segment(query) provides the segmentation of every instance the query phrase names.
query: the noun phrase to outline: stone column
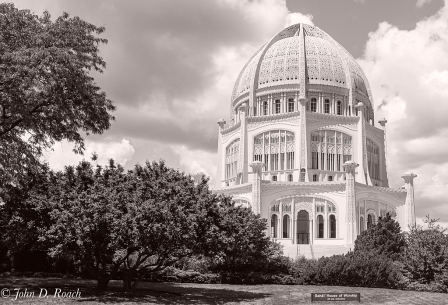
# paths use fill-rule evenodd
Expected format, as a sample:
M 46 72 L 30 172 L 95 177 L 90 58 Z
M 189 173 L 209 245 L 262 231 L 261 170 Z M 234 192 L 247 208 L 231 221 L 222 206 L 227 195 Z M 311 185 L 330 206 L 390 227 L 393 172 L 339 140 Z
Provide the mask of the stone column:
M 256 161 L 250 164 L 252 168 L 253 173 L 252 192 L 252 209 L 255 214 L 260 214 L 261 212 L 261 178 L 262 168 L 266 165 L 260 161 Z
M 418 176 L 414 174 L 407 172 L 402 177 L 405 181 L 405 188 L 407 192 L 405 204 L 405 226 L 406 226 L 405 230 L 408 230 L 416 225 L 415 214 L 414 192 L 413 179 Z
M 305 171 L 305 182 L 309 182 L 307 168 L 308 170 L 307 161 L 307 141 L 306 118 L 306 98 L 299 98 L 299 107 L 300 115 L 299 119 L 300 127 L 300 142 L 299 146 L 300 151 L 297 157 L 300 157 L 299 164 L 299 181 L 301 181 L 301 170 L 304 169 Z
M 248 154 L 247 131 L 247 122 L 246 120 L 248 108 L 247 103 L 243 103 L 239 108 L 241 124 L 240 131 L 240 142 L 239 153 L 238 168 L 237 172 L 240 177 L 240 184 L 246 183 L 248 180 Z
M 388 180 L 389 182 L 388 171 L 388 167 L 387 150 L 386 131 L 386 125 L 387 121 L 384 117 L 377 122 L 380 124 L 382 129 L 384 133 L 384 158 L 385 162 L 384 167 L 382 166 L 380 167 L 380 171 L 382 175 L 381 177 L 383 185 L 382 183 L 383 188 L 384 187 L 389 187 Z
M 357 177 L 356 181 L 365 184 L 372 185 L 369 175 L 368 171 L 367 154 L 366 141 L 364 112 L 365 106 L 361 101 L 355 106 L 359 117 L 357 129 L 358 129 L 357 134 L 357 160 L 360 166 Z
M 360 165 L 352 161 L 347 161 L 343 166 L 346 173 L 346 240 L 347 244 L 353 244 L 357 237 L 356 230 L 356 215 L 355 206 L 356 202 L 355 185 L 355 168 Z
M 218 140 L 218 147 L 217 174 L 215 184 L 215 188 L 218 189 L 222 187 L 222 180 L 224 179 L 223 175 L 224 165 L 223 160 L 223 156 L 226 152 L 223 152 L 222 143 L 222 131 L 224 130 L 224 126 L 226 122 L 224 119 L 220 119 L 217 123 L 219 125 Z

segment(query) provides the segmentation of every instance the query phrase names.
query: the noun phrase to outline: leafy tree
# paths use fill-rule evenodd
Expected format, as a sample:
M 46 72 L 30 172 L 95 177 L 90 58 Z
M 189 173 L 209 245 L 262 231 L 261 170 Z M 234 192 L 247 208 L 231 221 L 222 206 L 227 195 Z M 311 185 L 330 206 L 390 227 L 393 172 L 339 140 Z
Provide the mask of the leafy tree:
M 399 223 L 392 219 L 388 212 L 385 217 L 379 217 L 378 221 L 377 223 L 361 233 L 356 240 L 354 251 L 355 253 L 364 251 L 386 256 L 396 260 L 399 257 L 406 245 L 404 237 L 401 233 Z
M 178 171 L 166 167 L 162 160 L 161 162 L 147 162 L 144 166 L 136 165 L 132 173 L 127 188 L 127 226 L 133 233 L 132 238 L 123 239 L 122 243 L 129 249 L 134 249 L 133 253 L 125 258 L 122 268 L 123 276 L 124 291 L 134 290 L 142 278 L 149 273 L 154 273 L 174 264 L 184 258 L 207 253 L 211 251 L 210 240 L 216 239 L 216 229 L 214 225 L 216 218 L 220 216 L 217 212 L 219 203 L 226 198 L 216 196 L 208 189 L 207 180 L 203 177 L 195 182 L 192 177 Z
M 274 243 L 266 236 L 267 224 L 266 219 L 262 219 L 259 215 L 255 215 L 250 209 L 242 207 L 236 207 L 233 201 L 229 198 L 223 197 L 219 207 L 219 217 L 215 217 L 217 221 L 216 226 L 217 230 L 214 240 L 213 248 L 215 252 L 215 269 L 234 272 L 241 271 L 266 271 L 270 265 L 276 264 L 279 257 L 283 254 L 280 246 Z
M 206 179 L 196 185 L 191 177 L 172 169 L 166 167 L 163 161 L 159 162 L 147 163 L 143 166 L 137 165 L 133 171 L 125 172 L 121 166 L 115 166 L 113 161 L 104 169 L 98 166 L 94 168 L 90 163 L 83 161 L 76 168 L 66 167 L 64 172 L 58 174 L 58 182 L 52 190 L 50 201 L 54 208 L 51 214 L 54 223 L 43 237 L 53 242 L 51 253 L 54 257 L 70 251 L 75 257 L 98 281 L 98 289 L 105 289 L 110 279 L 121 273 L 125 291 L 136 289 L 140 279 L 148 273 L 160 271 L 185 257 L 210 251 L 209 240 L 213 239 L 216 230 L 212 230 L 221 198 L 211 193 L 208 189 Z
M 109 166 L 103 169 L 98 165 L 95 169 L 88 161 L 83 161 L 75 168 L 67 165 L 64 171 L 56 174 L 56 181 L 49 193 L 49 200 L 53 208 L 50 214 L 52 221 L 51 227 L 41 235 L 42 239 L 51 244 L 49 254 L 53 257 L 58 257 L 69 252 L 75 257 L 76 263 L 83 266 L 98 282 L 98 289 L 105 290 L 111 278 L 116 276 L 125 258 L 119 254 L 123 249 L 121 242 L 123 235 L 128 233 L 125 221 L 126 212 L 123 205 L 120 201 L 120 194 L 126 186 L 126 173 L 122 167 L 117 165 L 111 160 Z
M 77 17 L 72 18 L 66 13 L 52 21 L 49 13 L 45 11 L 42 16 L 37 16 L 26 10 L 18 10 L 13 4 L 1 3 L 0 9 L 0 185 L 15 183 L 20 176 L 25 176 L 27 172 L 40 167 L 39 159 L 44 149 L 51 148 L 56 141 L 67 140 L 75 143 L 74 152 L 82 153 L 85 144 L 79 132 L 82 130 L 87 133 L 101 133 L 110 127 L 110 121 L 114 119 L 109 113 L 115 109 L 112 103 L 95 83 L 89 72 L 93 70 L 100 73 L 107 65 L 99 55 L 99 45 L 108 41 L 98 37 L 105 29 L 86 22 Z
M 55 174 L 46 166 L 42 166 L 39 171 L 29 171 L 20 182 L 15 185 L 8 184 L 4 186 L 4 201 L 0 208 L 0 234 L 2 237 L 0 243 L 8 253 L 8 257 L 10 261 L 12 271 L 18 267 L 24 268 L 24 262 L 16 261 L 17 255 L 28 257 L 31 255 L 43 257 L 45 260 L 45 245 L 39 242 L 39 237 L 42 232 L 51 225 L 51 219 L 49 215 L 51 207 L 48 203 L 48 193 L 52 183 L 52 178 Z
M 405 234 L 406 238 L 407 246 L 403 256 L 404 270 L 410 282 L 410 286 L 415 284 L 429 285 L 434 284 L 439 287 L 435 287 L 435 291 L 441 291 L 446 292 L 448 289 L 448 237 L 445 233 L 446 229 L 437 224 L 437 219 L 430 219 L 428 215 L 425 221 L 428 225 L 427 230 L 421 226 L 417 226 L 413 228 Z

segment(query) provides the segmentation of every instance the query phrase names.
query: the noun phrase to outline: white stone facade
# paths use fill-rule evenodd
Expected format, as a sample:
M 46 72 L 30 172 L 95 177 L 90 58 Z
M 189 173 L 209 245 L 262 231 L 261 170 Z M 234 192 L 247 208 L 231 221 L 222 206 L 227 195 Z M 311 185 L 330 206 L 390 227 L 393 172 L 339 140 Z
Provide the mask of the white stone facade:
M 388 213 L 397 218 L 404 230 L 415 223 L 413 184 L 414 173 L 403 175 L 406 184 L 404 189 L 389 189 L 386 161 L 385 119 L 379 121 L 381 128 L 374 127 L 374 110 L 369 84 L 362 70 L 350 54 L 327 34 L 316 27 L 304 24 L 297 24 L 287 28 L 276 35 L 253 56 L 242 70 L 235 84 L 231 102 L 231 122 L 227 127 L 224 120 L 219 120 L 218 168 L 216 192 L 232 195 L 236 202 L 250 207 L 268 221 L 270 229 L 268 235 L 286 245 L 302 244 L 321 245 L 353 245 L 357 235 L 371 223 Z

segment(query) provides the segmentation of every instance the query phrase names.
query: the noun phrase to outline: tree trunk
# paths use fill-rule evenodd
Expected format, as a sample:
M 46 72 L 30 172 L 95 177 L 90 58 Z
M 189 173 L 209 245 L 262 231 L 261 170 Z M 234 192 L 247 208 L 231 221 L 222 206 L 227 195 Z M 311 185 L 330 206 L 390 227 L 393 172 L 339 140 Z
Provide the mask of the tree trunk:
M 132 290 L 132 274 L 131 272 L 123 271 L 123 275 L 122 278 L 123 282 L 123 286 L 124 292 L 131 292 Z
M 97 285 L 97 289 L 100 291 L 105 291 L 107 288 L 108 284 L 110 280 L 109 278 L 105 277 L 101 277 L 97 279 L 98 283 Z

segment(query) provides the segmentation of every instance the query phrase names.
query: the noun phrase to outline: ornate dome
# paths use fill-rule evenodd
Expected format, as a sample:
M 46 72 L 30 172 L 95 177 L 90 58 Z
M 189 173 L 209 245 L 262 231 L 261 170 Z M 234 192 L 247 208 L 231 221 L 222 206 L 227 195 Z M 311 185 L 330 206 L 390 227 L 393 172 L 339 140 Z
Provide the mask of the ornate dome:
M 266 44 L 258 50 L 246 64 L 240 73 L 235 84 L 231 102 L 232 108 L 246 100 L 252 105 L 255 97 L 260 93 L 268 91 L 274 87 L 307 90 L 299 86 L 317 88 L 321 85 L 330 86 L 345 89 L 350 100 L 350 105 L 353 95 L 360 96 L 360 100 L 371 102 L 372 98 L 369 85 L 366 77 L 361 68 L 349 52 L 322 30 L 314 26 L 306 24 L 295 24 L 283 30 L 276 35 Z

